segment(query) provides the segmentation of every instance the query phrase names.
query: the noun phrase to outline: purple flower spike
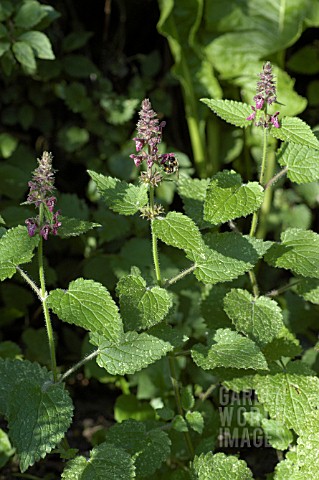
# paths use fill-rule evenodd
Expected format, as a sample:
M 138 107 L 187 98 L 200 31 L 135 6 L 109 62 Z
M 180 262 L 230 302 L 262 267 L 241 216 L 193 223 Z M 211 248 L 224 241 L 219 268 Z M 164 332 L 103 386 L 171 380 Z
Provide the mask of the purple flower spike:
M 32 180 L 28 182 L 29 188 L 30 188 L 26 203 L 29 204 L 34 204 L 36 208 L 40 208 L 40 214 L 34 218 L 30 218 L 26 220 L 27 229 L 30 236 L 34 236 L 38 232 L 46 241 L 50 232 L 56 235 L 61 223 L 58 219 L 59 212 L 54 213 L 54 209 L 56 202 L 56 197 L 51 194 L 55 191 L 54 182 L 54 171 L 52 167 L 52 154 L 44 151 L 42 157 L 38 161 L 38 167 L 33 171 Z

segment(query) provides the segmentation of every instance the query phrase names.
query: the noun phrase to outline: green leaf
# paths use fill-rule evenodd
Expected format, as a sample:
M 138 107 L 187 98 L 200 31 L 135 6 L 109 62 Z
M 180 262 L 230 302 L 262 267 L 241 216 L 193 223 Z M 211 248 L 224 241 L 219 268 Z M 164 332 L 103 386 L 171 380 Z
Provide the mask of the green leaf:
M 193 411 L 195 412 L 187 412 L 185 416 L 187 422 L 191 429 L 200 434 L 202 434 L 204 426 L 204 419 L 201 413 L 197 411 Z
M 82 147 L 88 143 L 90 137 L 89 133 L 87 129 L 76 126 L 67 126 L 60 130 L 58 134 L 59 143 L 62 148 L 68 152 L 74 152 Z
M 184 250 L 198 251 L 203 248 L 203 240 L 198 228 L 191 219 L 179 212 L 169 212 L 165 218 L 156 218 L 153 222 L 153 231 L 158 238 L 167 244 Z
M 297 293 L 305 299 L 305 300 L 318 305 L 319 303 L 319 280 L 315 279 L 311 279 L 305 278 L 306 279 L 301 279 L 300 283 L 298 283 L 296 287 L 297 291 Z
M 210 340 L 211 345 L 205 347 L 197 343 L 191 351 L 192 356 L 196 364 L 205 370 L 212 369 L 219 367 L 230 367 L 238 369 L 268 370 L 267 362 L 257 345 L 251 340 L 229 329 L 218 329 L 214 335 Z
M 277 336 L 269 343 L 263 348 L 263 353 L 266 358 L 268 362 L 279 360 L 283 357 L 289 357 L 293 358 L 301 354 L 302 350 L 300 343 L 293 333 L 288 330 L 287 327 L 283 327 Z
M 50 452 L 62 439 L 71 422 L 73 408 L 71 400 L 63 384 L 53 383 L 52 374 L 37 364 L 26 361 L 14 360 L 0 360 L 0 374 L 1 378 L 0 395 L 0 402 L 1 408 L 8 421 L 10 437 L 19 457 L 21 471 L 24 472 L 30 466 Z
M 4 158 L 9 158 L 17 148 L 18 142 L 17 138 L 16 138 L 11 135 L 7 133 L 1 133 L 0 136 L 0 148 L 1 156 Z
M 76 458 L 68 463 L 62 474 L 62 480 L 106 480 L 131 480 L 135 478 L 135 473 L 134 460 L 123 448 L 107 443 L 103 443 L 91 450 L 89 460 L 82 456 Z
M 36 63 L 34 54 L 32 49 L 28 43 L 20 41 L 16 41 L 18 42 L 13 43 L 12 50 L 17 61 L 31 73 L 35 72 L 36 70 Z
M 270 419 L 264 418 L 261 424 L 265 434 L 268 441 L 272 447 L 278 450 L 288 450 L 289 445 L 293 443 L 293 435 L 291 431 L 284 425 L 279 422 Z
M 287 175 L 290 180 L 299 184 L 313 182 L 319 179 L 319 151 L 303 145 L 299 145 L 292 143 L 284 143 L 277 154 L 277 159 L 280 165 L 288 167 Z
M 195 275 L 197 279 L 205 283 L 212 284 L 229 281 L 234 279 L 246 272 L 252 269 L 264 252 L 264 249 L 269 248 L 269 244 L 266 242 L 255 241 L 251 238 L 242 236 L 233 232 L 210 234 L 205 236 L 205 240 L 210 246 L 205 248 L 200 252 L 194 252 L 188 253 L 188 257 L 196 263 Z
M 275 301 L 265 296 L 254 298 L 248 291 L 240 289 L 232 289 L 226 296 L 224 300 L 225 311 L 232 320 L 237 330 L 245 334 L 261 346 L 270 342 L 280 331 L 284 325 L 283 322 L 281 309 Z
M 30 237 L 27 232 L 27 228 L 22 226 L 18 226 L 7 231 L 0 239 L 0 280 L 4 280 L 6 278 L 11 278 L 16 271 L 16 266 L 25 263 L 30 262 L 33 256 L 33 251 L 39 242 L 39 236 Z
M 208 226 L 207 222 L 203 221 L 203 211 L 204 203 L 206 196 L 206 189 L 209 184 L 210 180 L 208 179 L 199 179 L 183 178 L 179 180 L 177 185 L 179 194 L 183 201 L 185 213 L 200 227 Z
M 319 380 L 308 367 L 300 362 L 290 362 L 286 367 L 284 372 L 263 376 L 257 376 L 255 387 L 259 402 L 263 404 L 269 413 L 271 418 L 284 424 L 286 427 L 291 428 L 299 435 L 304 427 L 305 420 L 313 411 L 319 407 L 319 399 L 318 394 L 319 384 Z
M 145 280 L 139 275 L 132 274 L 124 276 L 121 278 L 117 286 L 117 293 L 120 299 L 120 309 L 126 330 L 136 330 L 148 328 L 162 321 L 168 313 L 172 305 L 172 298 L 170 293 L 166 290 L 157 286 L 151 288 L 146 286 Z
M 27 43 L 35 52 L 36 57 L 42 59 L 51 60 L 55 58 L 49 38 L 43 33 L 38 31 L 28 31 L 19 36 L 17 40 Z
M 210 452 L 195 457 L 193 463 L 193 470 L 196 475 L 196 479 L 201 480 L 249 480 L 253 479 L 252 473 L 243 460 L 239 460 L 237 457 L 220 453 L 213 454 Z
M 86 221 L 74 218 L 70 218 L 62 216 L 59 216 L 59 220 L 62 224 L 58 230 L 58 236 L 62 238 L 67 238 L 73 236 L 77 236 L 81 235 L 94 228 L 102 226 L 100 224 Z
M 262 204 L 264 194 L 263 189 L 259 183 L 255 182 L 250 182 L 247 184 L 242 184 L 242 180 L 241 176 L 233 171 L 223 171 L 214 176 L 207 189 L 206 200 L 204 206 L 204 219 L 213 224 L 223 223 L 230 220 L 250 214 L 257 210 Z
M 133 420 L 128 420 L 113 426 L 107 430 L 106 439 L 107 444 L 123 448 L 132 456 L 135 456 L 136 476 L 141 477 L 151 478 L 151 476 L 169 456 L 171 442 L 166 432 L 159 429 L 149 429 L 141 422 Z
M 119 423 L 130 418 L 135 420 L 142 421 L 150 419 L 155 419 L 155 411 L 149 403 L 140 401 L 132 394 L 123 394 L 118 396 L 115 402 L 114 409 L 114 419 Z
M 93 36 L 93 32 L 85 31 L 74 31 L 69 34 L 65 37 L 63 38 L 62 45 L 63 51 L 68 52 L 70 52 L 80 48 L 86 45 L 89 39 Z
M 287 62 L 286 66 L 291 70 L 299 73 L 311 75 L 319 73 L 319 61 L 315 45 L 306 45 L 299 49 L 294 53 L 292 55 Z
M 297 117 L 284 117 L 280 122 L 280 128 L 274 128 L 270 129 L 270 133 L 273 137 L 283 141 L 292 142 L 296 144 L 303 145 L 315 149 L 319 149 L 319 142 L 314 134 L 311 130 L 310 126 L 303 121 Z
M 89 78 L 91 74 L 99 75 L 99 71 L 92 61 L 90 59 L 83 55 L 70 54 L 63 57 L 62 61 L 63 67 L 66 73 L 72 77 L 77 78 Z
M 241 128 L 246 127 L 251 125 L 251 121 L 246 119 L 252 112 L 251 107 L 247 104 L 240 102 L 231 100 L 211 99 L 206 99 L 204 98 L 200 100 L 209 107 L 214 113 L 227 122 L 231 124 Z
M 122 215 L 133 215 L 149 202 L 147 192 L 148 188 L 146 184 L 142 184 L 138 186 L 132 185 L 118 179 L 101 175 L 89 170 L 88 173 L 97 185 L 97 188 L 103 199 L 111 210 Z
M 187 386 L 182 388 L 180 394 L 181 392 L 181 404 L 183 409 L 185 410 L 189 410 L 193 408 L 195 404 L 195 398 L 194 398 L 191 385 L 189 385 Z
M 10 441 L 7 434 L 1 429 L 0 430 L 0 468 L 1 468 L 9 461 L 10 457 L 14 455 L 15 451 L 15 450 L 11 445 Z
M 288 269 L 298 275 L 313 278 L 319 278 L 319 235 L 312 231 L 308 231 L 297 229 L 289 229 L 281 234 L 281 243 L 273 244 L 266 254 L 265 259 L 271 266 Z
M 48 297 L 48 305 L 59 318 L 64 321 L 81 327 L 93 332 L 97 332 L 105 336 L 106 339 L 114 342 L 118 342 L 123 331 L 122 323 L 117 306 L 109 293 L 105 287 L 99 283 L 92 280 L 87 280 L 79 278 L 69 284 L 68 290 L 58 289 L 51 291 Z
M 42 5 L 38 2 L 33 0 L 29 0 L 22 4 L 17 13 L 14 20 L 16 26 L 27 30 L 35 26 L 46 16 L 46 12 Z
M 90 342 L 98 347 L 99 351 L 97 358 L 98 365 L 106 369 L 111 375 L 119 375 L 132 374 L 143 369 L 160 358 L 173 349 L 170 343 L 164 341 L 154 336 L 149 335 L 145 333 L 138 334 L 137 332 L 132 331 L 124 334 L 118 342 L 110 341 L 101 335 L 94 334 L 90 336 Z

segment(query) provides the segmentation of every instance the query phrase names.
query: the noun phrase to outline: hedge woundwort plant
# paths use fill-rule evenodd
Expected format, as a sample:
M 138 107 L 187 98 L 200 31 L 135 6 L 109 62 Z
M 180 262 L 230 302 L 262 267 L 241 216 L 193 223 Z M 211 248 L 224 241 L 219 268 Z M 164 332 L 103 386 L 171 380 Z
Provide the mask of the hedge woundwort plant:
M 51 371 L 26 360 L 0 360 L 1 384 L 1 411 L 8 421 L 9 435 L 18 455 L 22 472 L 56 448 L 68 460 L 62 474 L 63 480 L 79 479 L 102 480 L 143 478 L 194 479 L 250 479 L 253 474 L 244 461 L 225 453 L 228 446 L 236 446 L 244 437 L 250 446 L 266 445 L 274 448 L 280 458 L 273 477 L 278 480 L 308 478 L 317 462 L 314 443 L 319 435 L 319 381 L 315 373 L 300 356 L 302 349 L 289 324 L 292 309 L 286 292 L 318 305 L 319 275 L 319 235 L 309 229 L 289 228 L 281 232 L 280 239 L 265 238 L 265 223 L 269 214 L 269 194 L 277 182 L 287 177 L 292 183 L 307 183 L 318 179 L 319 143 L 309 126 L 299 119 L 281 116 L 271 62 L 266 62 L 259 76 L 253 105 L 227 100 L 201 99 L 218 116 L 239 128 L 250 128 L 261 153 L 257 179 L 246 182 L 233 170 L 223 170 L 209 179 L 193 179 L 184 174 L 174 153 L 161 153 L 161 144 L 165 123 L 159 120 L 148 99 L 143 100 L 134 140 L 136 152 L 130 157 L 141 171 L 137 185 L 89 171 L 101 197 L 112 212 L 127 217 L 138 214 L 149 223 L 153 268 L 138 269 L 138 259 L 133 257 L 130 272 L 120 272 L 114 296 L 99 282 L 82 278 L 74 279 L 66 290 L 56 288 L 47 293 L 43 263 L 43 249 L 51 234 L 61 238 L 82 234 L 98 225 L 64 217 L 55 209 L 54 178 L 51 154 L 44 152 L 29 184 L 30 190 L 27 201 L 38 209 L 38 216 L 26 219 L 26 225 L 9 229 L 0 240 L 0 269 L 1 281 L 19 272 L 36 293 L 42 304 L 51 357 Z M 73 372 L 94 359 L 109 375 L 126 385 L 115 409 L 116 423 L 99 436 L 88 460 L 61 443 L 71 423 L 73 406 L 64 382 Z M 57 366 L 50 312 L 60 320 L 87 329 L 92 349 L 86 357 L 62 374 Z M 168 182 L 175 182 L 186 212 L 168 211 L 157 201 L 157 190 Z M 39 287 L 20 266 L 32 260 L 35 249 L 38 253 Z M 280 143 L 271 177 L 264 179 L 270 152 L 274 155 L 277 139 Z M 244 407 L 244 417 L 236 415 Z M 172 384 L 165 382 L 168 374 Z

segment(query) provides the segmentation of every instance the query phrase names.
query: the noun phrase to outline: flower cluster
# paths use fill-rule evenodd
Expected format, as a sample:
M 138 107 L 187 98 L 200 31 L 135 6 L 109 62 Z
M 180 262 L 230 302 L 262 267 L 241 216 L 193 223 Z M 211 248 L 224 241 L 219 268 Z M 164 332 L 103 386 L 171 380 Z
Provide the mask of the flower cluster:
M 130 155 L 137 167 L 141 165 L 144 160 L 146 163 L 147 171 L 141 173 L 141 180 L 154 186 L 158 185 L 162 179 L 161 175 L 158 171 L 154 172 L 152 169 L 153 165 L 159 165 L 167 173 L 174 173 L 165 169 L 168 163 L 173 161 L 178 165 L 174 153 L 164 154 L 158 154 L 158 146 L 162 139 L 162 131 L 165 126 L 165 121 L 159 122 L 156 112 L 152 108 L 151 103 L 149 99 L 144 99 L 139 114 L 140 119 L 137 124 L 137 128 L 138 136 L 134 138 L 136 150 L 137 154 Z
M 52 195 L 55 189 L 54 184 L 54 172 L 52 168 L 52 154 L 48 152 L 43 152 L 41 159 L 38 159 L 38 166 L 33 173 L 32 180 L 28 184 L 30 190 L 27 199 L 26 204 L 34 204 L 41 212 L 34 218 L 28 218 L 25 222 L 27 226 L 29 236 L 33 236 L 38 232 L 46 241 L 50 232 L 56 236 L 61 223 L 59 220 L 60 210 L 54 213 L 54 209 L 56 202 L 56 198 Z
M 276 91 L 276 86 L 274 81 L 274 77 L 272 73 L 272 67 L 270 62 L 266 62 L 263 66 L 263 71 L 259 75 L 260 80 L 257 83 L 256 95 L 254 96 L 255 106 L 251 106 L 253 112 L 245 120 L 255 120 L 256 118 L 257 112 L 261 112 L 258 115 L 258 120 L 254 121 L 255 126 L 260 126 L 264 128 L 268 128 L 271 124 L 276 128 L 280 128 L 280 126 L 278 118 L 279 112 L 274 113 L 272 116 L 267 113 L 267 106 L 277 102 Z

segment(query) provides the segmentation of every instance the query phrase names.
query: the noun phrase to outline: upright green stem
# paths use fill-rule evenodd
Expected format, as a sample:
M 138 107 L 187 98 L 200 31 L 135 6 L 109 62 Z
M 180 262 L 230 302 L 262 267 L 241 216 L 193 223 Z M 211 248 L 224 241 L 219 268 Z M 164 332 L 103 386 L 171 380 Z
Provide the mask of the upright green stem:
M 268 132 L 266 128 L 264 128 L 263 133 L 263 149 L 261 167 L 260 175 L 259 179 L 259 183 L 263 186 L 266 163 L 267 155 L 267 145 L 268 141 L 267 136 L 267 132 Z M 252 237 L 255 235 L 257 227 L 258 221 L 258 211 L 255 211 L 253 215 L 251 227 L 250 231 L 249 236 Z
M 152 245 L 152 249 L 153 259 L 156 277 L 157 282 L 160 287 L 162 284 L 161 273 L 160 269 L 158 252 L 157 243 L 157 238 L 153 230 L 153 220 L 151 220 L 151 227 Z M 150 209 L 154 211 L 154 187 L 150 185 Z
M 174 391 L 175 399 L 179 415 L 184 416 L 181 400 L 176 370 L 175 365 L 175 360 L 173 356 L 169 354 L 169 364 L 171 376 L 171 379 Z M 185 440 L 186 442 L 187 448 L 192 459 L 194 456 L 194 449 L 190 435 L 188 431 L 184 433 Z
M 51 369 L 53 373 L 53 377 L 55 382 L 57 382 L 57 368 L 55 350 L 53 331 L 50 317 L 49 310 L 47 304 L 47 295 L 45 285 L 45 281 L 43 261 L 43 239 L 40 235 L 40 240 L 38 248 L 38 257 L 39 271 L 40 287 L 42 302 L 43 309 L 46 327 L 49 345 L 50 354 L 51 362 Z M 42 221 L 43 215 L 43 204 L 40 207 L 40 222 Z

